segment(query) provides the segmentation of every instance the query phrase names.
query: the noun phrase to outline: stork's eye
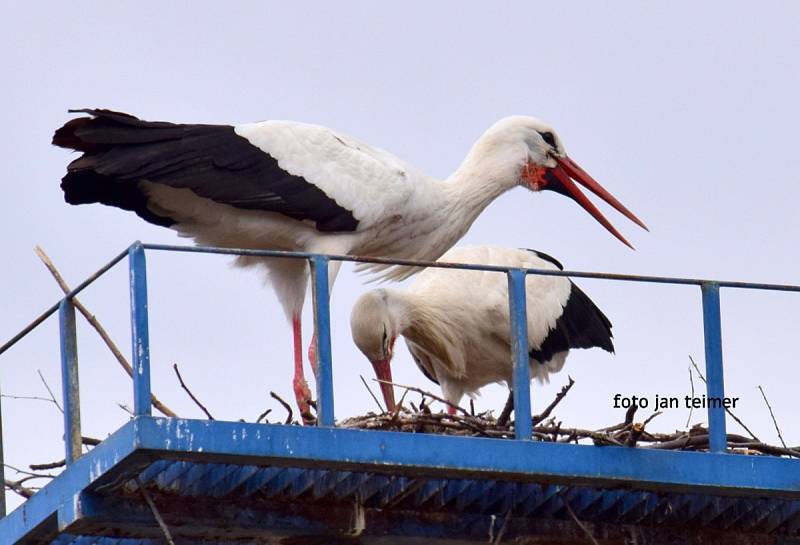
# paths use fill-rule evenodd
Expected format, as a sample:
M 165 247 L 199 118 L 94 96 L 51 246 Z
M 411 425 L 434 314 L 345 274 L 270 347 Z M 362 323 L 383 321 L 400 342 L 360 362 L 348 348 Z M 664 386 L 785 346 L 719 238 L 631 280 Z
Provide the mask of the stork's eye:
M 552 132 L 546 131 L 548 132 L 543 132 L 539 133 L 543 140 L 549 145 L 554 148 L 556 148 L 556 144 L 554 136 Z
M 384 351 L 384 352 L 388 352 L 388 337 L 387 330 L 385 325 L 384 323 L 383 328 L 382 344 Z

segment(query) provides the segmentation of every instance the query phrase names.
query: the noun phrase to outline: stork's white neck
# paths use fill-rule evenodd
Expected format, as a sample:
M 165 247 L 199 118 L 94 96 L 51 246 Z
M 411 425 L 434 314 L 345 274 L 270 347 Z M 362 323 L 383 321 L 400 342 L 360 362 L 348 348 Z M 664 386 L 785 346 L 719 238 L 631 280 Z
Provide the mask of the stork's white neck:
M 493 132 L 487 132 L 474 145 L 458 169 L 444 182 L 445 190 L 449 197 L 448 202 L 452 206 L 451 217 L 455 221 L 463 221 L 467 224 L 463 227 L 465 232 L 483 210 L 498 197 L 519 184 L 521 170 L 527 158 L 527 149 L 522 143 L 515 145 L 499 139 Z

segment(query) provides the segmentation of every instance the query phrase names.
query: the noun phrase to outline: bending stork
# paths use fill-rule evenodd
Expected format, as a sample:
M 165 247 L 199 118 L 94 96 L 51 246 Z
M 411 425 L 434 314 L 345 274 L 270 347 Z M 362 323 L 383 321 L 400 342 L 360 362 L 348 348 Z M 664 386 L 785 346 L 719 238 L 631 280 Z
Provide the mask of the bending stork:
M 474 395 L 482 386 L 496 382 L 511 384 L 513 374 L 507 278 L 500 272 L 429 268 L 422 271 L 407 290 L 379 289 L 365 293 L 357 301 L 351 313 L 351 329 L 355 343 L 372 364 L 379 380 L 387 409 L 391 412 L 395 407 L 391 370 L 391 362 L 397 337 L 403 336 L 417 366 L 428 379 L 440 385 L 445 399 L 455 407 L 464 394 Z M 527 321 L 530 376 L 543 381 L 562 369 L 570 349 L 598 347 L 613 353 L 611 323 L 582 290 L 566 277 L 528 275 L 526 279 Z M 563 268 L 559 262 L 544 253 L 528 250 L 480 246 L 452 248 L 439 261 L 554 270 Z
M 230 126 L 143 121 L 131 115 L 99 109 L 74 110 L 87 115 L 68 122 L 54 134 L 53 144 L 83 153 L 70 164 L 60 186 L 69 204 L 100 203 L 132 211 L 150 223 L 172 228 L 200 244 L 228 247 L 435 260 L 459 240 L 486 206 L 505 191 L 521 185 L 533 191 L 551 189 L 575 200 L 617 238 L 629 245 L 576 186 L 573 178 L 643 228 L 644 224 L 613 197 L 566 155 L 563 145 L 551 127 L 533 118 L 518 116 L 501 119 L 477 141 L 458 170 L 444 182 L 425 175 L 389 153 L 328 128 L 289 121 L 269 121 Z M 300 318 L 310 273 L 305 260 L 241 257 L 235 262 L 242 266 L 264 266 L 294 331 L 294 390 L 301 413 L 308 415 L 311 395 L 303 375 Z M 379 266 L 363 267 L 393 280 L 413 274 L 414 269 Z M 330 282 L 334 282 L 340 262 L 331 262 Z M 313 341 L 308 352 L 314 364 Z

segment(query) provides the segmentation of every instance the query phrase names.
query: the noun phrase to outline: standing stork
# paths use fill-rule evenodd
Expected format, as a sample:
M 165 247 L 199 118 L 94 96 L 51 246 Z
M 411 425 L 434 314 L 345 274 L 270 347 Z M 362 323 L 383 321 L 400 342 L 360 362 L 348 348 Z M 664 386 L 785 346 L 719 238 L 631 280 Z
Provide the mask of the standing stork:
M 325 127 L 289 121 L 269 121 L 229 126 L 144 121 L 128 114 L 99 109 L 73 110 L 89 116 L 75 117 L 54 133 L 53 144 L 83 153 L 70 163 L 61 184 L 68 204 L 100 203 L 132 211 L 150 223 L 172 228 L 200 244 L 228 247 L 435 260 L 459 240 L 482 211 L 499 195 L 519 185 L 534 191 L 553 190 L 575 200 L 617 238 L 631 246 L 584 195 L 575 182 L 589 189 L 639 226 L 645 225 L 569 158 L 553 129 L 535 118 L 519 116 L 502 119 L 481 136 L 456 172 L 444 181 L 433 180 L 391 154 Z M 238 257 L 237 265 L 265 267 L 294 332 L 294 389 L 301 414 L 309 414 L 310 393 L 303 374 L 300 318 L 310 271 L 305 260 Z M 367 265 L 363 268 L 382 273 L 386 279 L 400 279 L 413 273 L 415 269 Z M 335 279 L 340 262 L 332 262 L 330 281 Z
M 395 409 L 391 370 L 391 362 L 397 337 L 403 336 L 415 362 L 423 374 L 441 387 L 444 397 L 450 404 L 448 411 L 452 414 L 464 394 L 473 394 L 484 385 L 496 382 L 506 382 L 510 388 L 513 374 L 507 277 L 503 272 L 429 268 L 421 272 L 407 290 L 377 289 L 363 294 L 354 305 L 351 316 L 352 335 L 357 346 L 373 365 L 388 411 Z M 551 374 L 562 370 L 570 349 L 598 347 L 613 353 L 611 322 L 569 278 L 557 276 L 528 275 L 526 279 L 527 323 L 530 376 L 546 382 Z M 563 269 L 560 263 L 546 254 L 532 250 L 478 246 L 453 248 L 440 257 L 443 262 L 480 264 L 529 269 Z

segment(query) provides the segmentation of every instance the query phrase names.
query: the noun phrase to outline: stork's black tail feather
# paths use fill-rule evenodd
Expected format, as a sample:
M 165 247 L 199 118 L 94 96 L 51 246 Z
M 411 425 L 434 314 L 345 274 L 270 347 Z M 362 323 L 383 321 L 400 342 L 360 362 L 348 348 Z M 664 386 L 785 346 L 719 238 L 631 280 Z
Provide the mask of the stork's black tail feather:
M 57 146 L 81 152 L 81 156 L 70 163 L 67 174 L 62 178 L 61 187 L 64 192 L 65 201 L 70 204 L 100 203 L 132 211 L 147 221 L 158 225 L 169 226 L 174 222 L 170 219 L 155 214 L 147 207 L 147 197 L 139 190 L 134 177 L 127 177 L 125 173 L 135 170 L 135 165 L 127 163 L 125 155 L 113 149 L 122 150 L 119 146 L 147 144 L 179 139 L 182 131 L 180 126 L 170 123 L 144 121 L 128 114 L 104 109 L 77 109 L 70 113 L 87 113 L 92 117 L 81 117 L 70 120 L 54 133 L 52 143 Z M 141 153 L 137 153 L 137 162 L 141 161 Z
M 132 211 L 149 222 L 168 227 L 181 219 L 178 213 L 175 218 L 163 216 L 170 213 L 157 203 L 153 207 L 145 182 L 178 189 L 187 189 L 197 196 L 240 209 L 276 212 L 297 220 L 312 220 L 319 231 L 353 231 L 359 225 L 352 211 L 341 206 L 318 187 L 299 176 L 283 170 L 276 159 L 241 136 L 229 125 L 183 124 L 142 120 L 128 114 L 102 109 L 82 109 L 70 111 L 90 115 L 71 120 L 55 132 L 52 143 L 57 146 L 79 151 L 83 154 L 70 164 L 61 184 L 67 202 L 71 204 L 101 203 Z
M 571 282 L 571 291 L 562 314 L 558 319 L 554 328 L 549 334 L 538 350 L 531 350 L 530 356 L 537 361 L 542 362 L 550 361 L 554 354 L 574 348 L 589 348 L 598 347 L 613 353 L 614 349 L 612 338 L 612 325 L 610 321 L 586 294 L 575 284 Z

